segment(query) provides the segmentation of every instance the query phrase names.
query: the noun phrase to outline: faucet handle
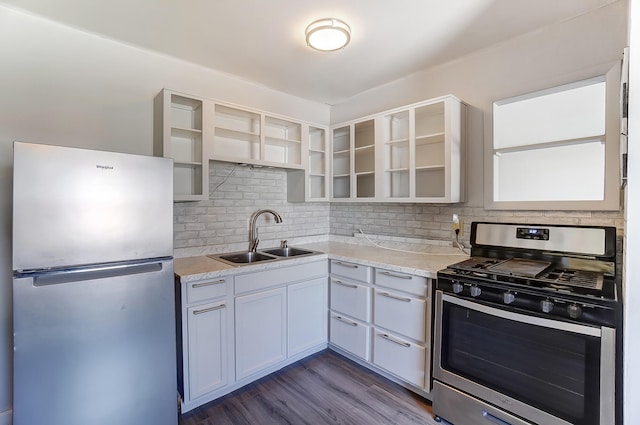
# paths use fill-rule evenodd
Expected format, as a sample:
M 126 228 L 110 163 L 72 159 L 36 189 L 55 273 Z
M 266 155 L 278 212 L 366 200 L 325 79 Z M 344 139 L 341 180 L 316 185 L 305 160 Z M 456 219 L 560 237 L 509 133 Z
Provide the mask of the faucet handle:
M 282 240 L 281 243 L 281 248 L 288 248 L 287 240 Z

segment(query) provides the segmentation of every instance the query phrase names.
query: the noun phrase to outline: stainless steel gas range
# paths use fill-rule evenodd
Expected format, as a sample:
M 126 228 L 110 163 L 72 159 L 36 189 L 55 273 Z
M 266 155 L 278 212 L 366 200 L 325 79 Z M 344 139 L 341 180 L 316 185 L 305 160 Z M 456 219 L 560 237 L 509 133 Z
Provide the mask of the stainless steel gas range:
M 518 425 L 610 425 L 616 423 L 616 356 L 620 341 L 616 337 L 621 317 L 615 268 L 616 250 L 616 228 L 608 227 L 473 222 L 471 232 L 471 258 L 438 272 L 435 297 L 434 386 L 433 410 L 440 421 L 457 425 L 481 424 Z

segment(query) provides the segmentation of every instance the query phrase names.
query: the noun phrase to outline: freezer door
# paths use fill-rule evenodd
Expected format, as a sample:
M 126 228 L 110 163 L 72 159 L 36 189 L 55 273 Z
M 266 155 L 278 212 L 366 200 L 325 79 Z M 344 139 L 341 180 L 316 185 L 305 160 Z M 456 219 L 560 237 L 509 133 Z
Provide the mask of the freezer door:
M 16 142 L 14 147 L 13 210 L 13 270 L 30 270 L 173 256 L 173 168 L 171 159 Z
M 173 270 L 173 262 L 169 261 L 141 263 L 124 267 L 93 269 L 14 278 L 14 387 L 13 424 L 21 425 L 177 425 L 177 392 Z

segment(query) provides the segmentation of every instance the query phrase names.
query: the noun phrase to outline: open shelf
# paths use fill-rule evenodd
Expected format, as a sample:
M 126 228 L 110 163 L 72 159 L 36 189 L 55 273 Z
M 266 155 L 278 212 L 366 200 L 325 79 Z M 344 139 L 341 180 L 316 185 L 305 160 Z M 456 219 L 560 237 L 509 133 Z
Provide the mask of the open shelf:
M 406 198 L 410 196 L 410 185 L 409 178 L 410 174 L 408 169 L 400 169 L 396 170 L 387 170 L 385 173 L 385 198 Z
M 171 104 L 170 119 L 170 126 L 174 128 L 178 128 L 196 130 L 202 130 L 202 100 L 190 98 L 171 93 L 170 100 Z
M 383 132 L 382 137 L 385 143 L 400 141 L 408 141 L 410 124 L 409 117 L 410 117 L 409 110 L 402 111 L 386 115 L 383 118 Z
M 350 198 L 350 175 L 340 176 L 333 176 L 333 198 Z
M 445 196 L 445 171 L 444 167 L 438 167 L 436 168 L 429 168 L 417 169 L 415 174 L 416 186 L 416 197 L 423 198 L 441 198 Z
M 174 193 L 183 197 L 194 196 L 203 196 L 202 177 L 202 168 L 201 164 L 188 164 L 175 162 L 174 165 Z
M 222 128 L 236 131 L 240 133 L 257 134 L 261 134 L 261 119 L 260 114 L 247 111 L 218 104 L 215 105 L 215 113 L 214 124 L 216 128 Z
M 375 153 L 374 146 L 368 146 L 363 148 L 359 148 L 355 150 L 355 173 L 375 172 Z
M 167 154 L 177 162 L 183 162 L 202 163 L 202 131 L 200 130 L 185 129 L 181 128 L 171 128 L 170 141 L 170 150 Z
M 356 198 L 371 198 L 375 197 L 375 175 L 373 172 L 356 174 Z
M 372 146 L 375 144 L 374 124 L 374 120 L 373 119 L 358 123 L 356 123 L 354 127 L 355 129 L 354 147 L 355 149 Z
M 344 151 L 350 151 L 350 126 L 338 128 L 333 130 L 333 153 Z
M 302 150 L 301 143 L 298 141 L 283 140 L 279 139 L 265 138 L 265 140 L 263 160 L 269 162 L 275 162 L 290 165 L 301 165 L 301 154 Z

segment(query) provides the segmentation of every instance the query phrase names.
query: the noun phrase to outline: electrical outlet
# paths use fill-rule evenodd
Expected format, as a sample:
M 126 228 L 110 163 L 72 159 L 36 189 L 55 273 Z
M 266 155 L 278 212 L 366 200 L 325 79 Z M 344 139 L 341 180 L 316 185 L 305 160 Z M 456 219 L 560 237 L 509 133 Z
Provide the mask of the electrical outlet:
M 455 235 L 456 230 L 458 238 L 463 235 L 463 223 L 458 214 L 453 214 L 452 221 L 452 228 L 454 232 L 454 237 Z

